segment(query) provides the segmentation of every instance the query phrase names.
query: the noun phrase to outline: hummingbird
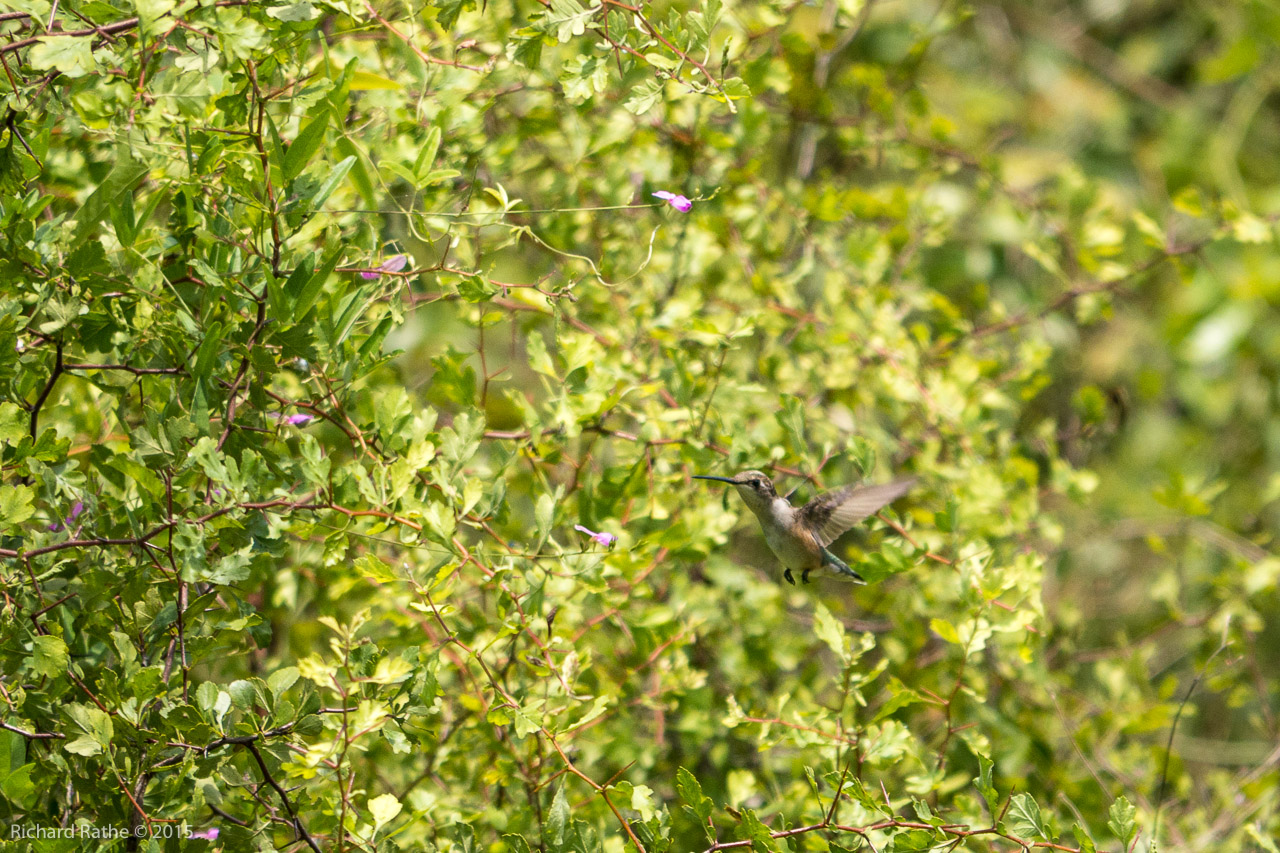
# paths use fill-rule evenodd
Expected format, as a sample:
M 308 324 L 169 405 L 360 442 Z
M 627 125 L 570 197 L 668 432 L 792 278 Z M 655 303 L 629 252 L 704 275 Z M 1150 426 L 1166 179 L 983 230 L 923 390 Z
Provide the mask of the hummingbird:
M 771 480 L 761 471 L 748 470 L 731 477 L 695 475 L 695 479 L 713 480 L 731 484 L 760 521 L 768 545 L 784 565 L 784 577 L 789 584 L 796 585 L 792 569 L 801 571 L 802 582 L 809 583 L 810 572 L 820 569 L 835 577 L 863 585 L 866 580 L 826 547 L 855 524 L 905 494 L 917 481 L 913 478 L 875 486 L 849 486 L 819 494 L 801 508 L 793 507 L 787 499 L 778 495 Z

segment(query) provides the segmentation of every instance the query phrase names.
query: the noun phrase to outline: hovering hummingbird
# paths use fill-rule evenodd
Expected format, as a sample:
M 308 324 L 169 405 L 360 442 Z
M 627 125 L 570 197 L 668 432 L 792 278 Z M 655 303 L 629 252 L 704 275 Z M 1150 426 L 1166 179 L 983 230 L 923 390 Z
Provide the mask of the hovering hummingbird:
M 917 482 L 914 478 L 876 486 L 849 486 L 820 494 L 802 507 L 793 507 L 787 499 L 778 495 L 770 479 L 761 472 L 749 469 L 731 478 L 696 474 L 695 479 L 713 480 L 731 484 L 760 521 L 767 543 L 784 565 L 784 578 L 794 586 L 793 569 L 802 571 L 801 580 L 808 584 L 811 571 L 823 569 L 832 576 L 864 585 L 865 580 L 826 547 L 857 523 L 906 493 Z

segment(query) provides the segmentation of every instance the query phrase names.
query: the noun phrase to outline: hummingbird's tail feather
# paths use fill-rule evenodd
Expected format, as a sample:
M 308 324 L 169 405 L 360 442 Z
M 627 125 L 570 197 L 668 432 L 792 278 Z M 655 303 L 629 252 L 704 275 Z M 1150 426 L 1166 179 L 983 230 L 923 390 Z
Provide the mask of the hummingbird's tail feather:
M 833 569 L 842 578 L 858 584 L 866 584 L 866 580 L 828 549 L 824 547 L 822 551 L 823 563 Z

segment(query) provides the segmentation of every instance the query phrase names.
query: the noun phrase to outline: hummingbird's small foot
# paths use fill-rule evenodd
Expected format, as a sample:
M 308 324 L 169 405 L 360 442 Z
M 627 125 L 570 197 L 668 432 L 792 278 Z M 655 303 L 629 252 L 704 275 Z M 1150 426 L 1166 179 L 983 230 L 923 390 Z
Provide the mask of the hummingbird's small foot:
M 792 572 L 788 567 L 784 571 L 784 579 L 790 584 L 794 586 L 795 582 Z
M 807 569 L 803 571 L 801 579 L 804 584 L 808 584 L 811 582 L 809 576 L 811 571 Z

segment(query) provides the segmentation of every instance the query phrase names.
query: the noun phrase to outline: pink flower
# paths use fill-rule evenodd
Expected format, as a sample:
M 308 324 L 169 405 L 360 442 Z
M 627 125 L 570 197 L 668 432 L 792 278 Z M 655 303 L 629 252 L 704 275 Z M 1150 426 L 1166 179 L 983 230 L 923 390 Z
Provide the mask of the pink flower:
M 220 831 L 217 827 L 212 827 L 204 830 L 194 831 L 189 834 L 186 838 L 193 839 L 216 840 L 219 835 Z
M 373 271 L 363 271 L 360 273 L 361 277 L 367 280 L 375 280 L 380 277 L 380 272 L 397 272 L 401 270 L 406 266 L 407 258 L 404 254 L 399 255 L 395 255 L 389 258 Z
M 293 425 L 303 425 L 314 419 L 313 415 L 300 413 L 286 416 L 273 412 L 269 412 L 266 416 L 273 419 L 281 420 L 285 423 Z
M 83 501 L 77 500 L 73 505 L 70 515 L 61 522 L 54 522 L 47 527 L 52 532 L 56 532 L 62 529 L 64 526 L 69 527 L 78 517 L 83 512 L 84 508 Z
M 685 196 L 672 193 L 668 191 L 663 190 L 652 193 L 653 196 L 667 201 L 672 207 L 681 212 L 688 212 L 692 209 L 693 202 Z
M 574 529 L 588 535 L 594 541 L 600 545 L 607 548 L 612 548 L 619 537 L 607 532 L 595 532 L 581 525 L 575 525 Z

